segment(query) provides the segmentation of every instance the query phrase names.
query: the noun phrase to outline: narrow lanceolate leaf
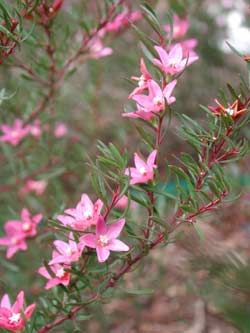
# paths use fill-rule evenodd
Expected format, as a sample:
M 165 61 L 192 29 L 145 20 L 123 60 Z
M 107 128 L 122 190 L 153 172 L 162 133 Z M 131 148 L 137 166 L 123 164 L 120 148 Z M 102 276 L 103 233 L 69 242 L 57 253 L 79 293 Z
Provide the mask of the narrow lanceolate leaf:
M 141 7 L 143 11 L 145 20 L 146 20 L 157 34 L 162 35 L 163 35 L 163 32 L 160 25 L 156 15 L 154 11 L 150 5 L 148 4 L 142 4 Z
M 239 96 L 238 95 L 233 87 L 229 84 L 227 84 L 227 87 L 233 99 L 237 100 Z
M 152 135 L 146 130 L 141 126 L 137 126 L 137 124 L 135 127 L 138 132 L 140 135 L 142 139 L 149 147 L 149 148 L 153 149 L 154 147 L 154 139 Z
M 150 38 L 143 32 L 133 24 L 130 25 L 134 28 L 134 29 L 140 40 L 146 47 L 154 57 L 157 57 L 157 53 L 154 48 L 154 45 L 158 44 L 155 41 Z
M 6 28 L 4 26 L 0 25 L 0 32 L 1 32 L 5 35 L 10 39 L 16 42 L 17 43 L 19 43 L 19 41 L 16 36 L 12 33 Z M 0 46 L 1 48 L 1 44 Z

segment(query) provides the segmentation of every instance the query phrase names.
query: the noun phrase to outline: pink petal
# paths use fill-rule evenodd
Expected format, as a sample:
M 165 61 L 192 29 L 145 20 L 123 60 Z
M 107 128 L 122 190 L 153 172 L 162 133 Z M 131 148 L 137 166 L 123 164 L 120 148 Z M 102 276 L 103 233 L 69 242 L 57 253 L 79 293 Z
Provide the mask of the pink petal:
M 175 80 L 166 85 L 165 89 L 164 87 L 163 93 L 168 102 L 168 99 L 171 95 L 177 83 L 177 80 Z
M 132 178 L 130 181 L 130 184 L 133 185 L 142 183 L 146 183 L 145 182 L 143 177 L 138 178 L 140 177 L 136 178 Z
M 54 241 L 53 243 L 56 248 L 56 250 L 62 254 L 63 254 L 67 251 L 68 247 L 68 244 L 66 242 L 59 240 Z
M 101 215 L 98 219 L 96 226 L 96 234 L 97 236 L 101 235 L 105 235 L 106 234 L 108 229 L 103 217 Z
M 100 52 L 98 57 L 104 57 L 112 54 L 113 52 L 112 48 L 108 47 L 104 47 L 106 48 L 103 48 Z
M 198 60 L 200 58 L 197 56 L 191 56 L 189 57 L 188 58 L 188 65 L 189 65 Z
M 169 58 L 173 59 L 171 58 L 175 59 L 176 62 L 180 62 L 181 61 L 183 56 L 183 52 L 181 44 L 177 43 L 179 44 L 174 45 L 174 47 L 170 50 L 169 57 Z
M 64 226 L 70 225 L 71 226 L 74 222 L 74 218 L 73 218 L 69 216 L 63 215 L 58 215 L 57 218 L 57 220 L 61 222 Z
M 89 210 L 92 211 L 93 209 L 93 204 L 88 195 L 86 194 L 82 194 L 81 199 L 79 204 L 83 207 L 84 207 L 85 210 Z
M 5 223 L 4 228 L 7 234 L 10 235 L 15 235 L 19 234 L 22 230 L 22 225 L 21 221 L 14 220 L 10 220 Z
M 35 224 L 39 224 L 41 221 L 43 217 L 43 215 L 41 214 L 37 214 L 32 217 L 32 220 Z
M 140 70 L 146 80 L 148 80 L 152 78 L 151 75 L 147 69 L 143 58 L 141 58 L 140 63 Z
M 190 39 L 189 39 L 182 42 L 183 47 L 188 49 L 192 49 L 196 47 L 198 43 L 198 40 L 194 38 Z
M 6 317 L 9 318 L 9 316 L 10 316 L 12 312 L 11 309 L 5 308 L 0 308 L 0 320 L 4 318 L 2 317 Z
M 12 311 L 16 313 L 20 312 L 23 308 L 24 304 L 24 293 L 25 292 L 21 291 L 20 292 L 17 296 L 16 301 L 12 307 Z
M 121 241 L 117 239 L 113 239 L 109 242 L 108 246 L 109 250 L 114 251 L 128 251 L 129 249 L 129 248 L 126 244 Z
M 94 205 L 95 213 L 99 215 L 100 215 L 101 209 L 102 211 L 103 204 L 102 200 L 98 199 L 95 203 Z
M 164 71 L 164 67 L 165 68 L 163 64 L 157 59 L 153 59 L 153 64 L 158 67 L 163 71 Z
M 152 168 L 155 166 L 155 161 L 157 153 L 157 150 L 153 150 L 155 151 L 152 151 L 148 157 L 147 161 L 147 165 Z
M 8 133 L 10 130 L 11 132 L 11 127 L 7 125 L 3 124 L 2 126 L 1 124 L 1 129 L 3 132 Z
M 9 246 L 10 244 L 10 238 L 8 237 L 4 237 L 0 238 L 0 245 L 3 246 Z
M 68 258 L 64 258 L 66 257 L 62 255 L 59 255 L 55 257 L 51 260 L 50 260 L 48 264 L 51 265 L 66 263 L 67 259 Z
M 143 119 L 147 121 L 151 120 L 155 115 L 151 112 L 148 112 L 140 111 L 139 110 L 135 112 L 123 113 L 122 116 L 125 117 L 137 119 L 138 118 Z
M 38 269 L 38 273 L 44 277 L 48 279 L 51 279 L 51 277 L 46 268 L 45 267 L 41 267 Z
M 169 105 L 170 105 L 176 101 L 176 98 L 172 96 L 173 97 L 169 97 L 167 101 Z
M 108 230 L 106 234 L 109 240 L 111 240 L 117 238 L 120 234 L 125 224 L 125 219 L 121 219 L 116 222 L 107 226 L 108 228 Z
M 145 160 L 143 160 L 139 157 L 137 153 L 134 153 L 134 160 L 136 168 L 136 169 L 140 169 L 143 168 L 147 169 L 147 164 L 143 161 Z
M 9 297 L 6 293 L 2 298 L 0 305 L 0 307 L 3 307 L 7 309 L 11 309 L 11 305 Z
M 97 257 L 99 262 L 105 262 L 108 258 L 110 254 L 110 252 L 108 248 L 106 247 L 98 247 L 100 246 L 96 247 Z
M 152 80 L 148 81 L 149 96 L 150 95 L 152 97 L 158 96 L 162 96 L 163 95 L 162 90 L 158 84 L 158 83 L 153 80 Z
M 12 311 L 10 309 L 3 307 L 4 308 L 0 308 L 0 321 L 2 320 L 6 320 L 4 319 L 8 320 L 8 319 L 12 313 Z
M 50 279 L 45 286 L 46 291 L 47 290 L 52 288 L 62 283 L 61 282 L 58 278 L 52 278 L 54 279 Z
M 15 253 L 19 251 L 19 248 L 16 246 L 12 247 L 9 247 L 7 250 L 6 254 L 6 258 L 9 259 L 13 257 Z
M 30 218 L 30 214 L 27 208 L 23 208 L 21 212 L 21 219 L 25 221 L 25 220 L 29 220 Z
M 142 95 L 135 95 L 131 98 L 135 101 L 141 106 L 145 108 L 145 109 L 149 109 L 147 108 L 151 107 L 151 103 L 152 104 L 151 100 L 148 96 Z
M 80 243 L 91 248 L 96 248 L 97 241 L 96 239 L 96 235 L 92 234 L 88 234 L 83 236 L 80 238 Z
M 27 244 L 25 240 L 24 238 L 22 242 L 18 244 L 18 247 L 19 249 L 24 251 L 27 250 L 28 246 L 27 248 Z
M 163 64 L 164 64 L 168 63 L 168 59 L 169 57 L 168 53 L 163 48 L 159 46 L 156 46 L 154 47 L 158 54 Z
M 24 314 L 25 314 L 25 318 L 28 319 L 32 316 L 32 315 L 36 307 L 36 304 L 34 303 L 30 305 L 25 309 Z

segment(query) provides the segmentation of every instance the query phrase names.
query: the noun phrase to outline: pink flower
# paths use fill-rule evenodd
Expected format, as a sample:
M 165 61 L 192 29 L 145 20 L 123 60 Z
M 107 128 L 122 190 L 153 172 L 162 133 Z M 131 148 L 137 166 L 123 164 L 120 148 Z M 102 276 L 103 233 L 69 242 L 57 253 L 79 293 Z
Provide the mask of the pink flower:
M 198 43 L 198 40 L 194 38 L 192 38 L 183 41 L 179 43 L 181 45 L 183 52 L 183 56 L 186 58 L 192 57 L 196 57 L 198 60 L 198 55 L 195 50 L 194 50 Z M 174 45 L 173 46 L 174 48 Z
M 116 204 L 115 207 L 119 209 L 126 209 L 127 205 L 128 207 L 129 202 L 128 197 L 125 195 L 123 195 Z M 136 203 L 132 201 L 130 204 L 131 209 L 132 208 L 135 208 L 136 204 Z
M 34 303 L 30 305 L 26 308 L 24 310 L 24 292 L 22 291 L 17 295 L 16 302 L 12 305 L 11 305 L 9 297 L 6 293 L 2 298 L 0 305 L 0 327 L 7 330 L 7 331 L 14 332 L 20 332 L 25 328 L 26 322 L 32 315 L 34 310 L 35 310 L 36 304 Z
M 131 112 L 123 113 L 122 116 L 124 117 L 133 118 L 137 119 L 136 118 L 142 119 L 146 121 L 150 121 L 155 115 L 153 112 L 149 112 L 144 109 L 137 104 L 137 110 L 135 112 Z
M 127 168 L 125 171 L 125 175 L 129 176 L 131 177 L 130 182 L 131 186 L 132 185 L 140 183 L 147 183 L 154 178 L 154 169 L 157 168 L 155 161 L 157 153 L 157 149 L 151 152 L 151 153 L 148 157 L 147 161 L 146 162 L 137 155 L 139 154 L 135 153 L 134 156 L 135 168 Z
M 176 15 L 174 15 L 173 18 L 173 39 L 176 39 L 181 38 L 185 36 L 189 28 L 189 22 L 187 18 L 181 18 Z M 164 26 L 164 30 L 168 33 L 170 33 L 171 29 L 170 24 L 169 26 L 168 24 Z
M 40 138 L 40 137 L 42 133 L 41 124 L 39 120 L 35 120 L 32 125 L 29 125 L 29 132 L 32 136 L 36 138 Z
M 173 81 L 166 85 L 164 89 L 162 90 L 158 84 L 158 83 L 153 80 L 149 80 L 148 83 L 149 96 L 137 94 L 139 95 L 135 95 L 131 98 L 134 100 L 143 108 L 145 112 L 159 112 L 164 110 L 166 105 L 165 100 L 166 100 L 168 105 L 172 104 L 176 100 L 175 97 L 171 96 L 173 90 L 177 82 L 176 80 Z
M 64 211 L 67 215 L 59 215 L 57 218 L 60 222 L 66 226 L 69 226 L 74 229 L 82 231 L 86 229 L 92 225 L 96 225 L 98 218 L 100 215 L 101 210 L 103 206 L 103 202 L 99 199 L 93 204 L 87 194 L 82 194 L 80 202 L 77 204 L 76 208 L 71 208 Z
M 41 222 L 43 216 L 41 215 L 43 214 L 37 214 L 33 216 L 32 217 L 30 213 L 27 208 L 23 208 L 21 212 L 21 222 L 22 232 L 24 233 L 25 237 L 32 237 L 36 236 L 37 232 L 36 227 L 37 229 L 37 225 Z M 13 221 L 13 225 L 18 222 Z
M 142 17 L 140 12 L 138 11 L 130 12 L 124 11 L 116 16 L 114 20 L 112 22 L 108 22 L 106 26 L 105 25 L 105 30 L 108 32 L 117 32 L 122 29 L 125 28 L 131 23 L 138 21 Z
M 152 79 L 152 77 L 148 70 L 147 69 L 144 61 L 142 57 L 140 63 L 140 64 L 140 70 L 142 75 L 139 77 L 132 76 L 131 79 L 138 81 L 138 87 L 135 88 L 129 96 L 129 98 L 132 98 L 133 96 L 142 92 L 149 87 L 147 86 L 148 81 Z
M 44 192 L 47 186 L 47 182 L 43 180 L 37 180 L 37 181 L 32 179 L 28 179 L 25 184 L 20 191 L 21 194 L 25 194 L 30 192 L 34 192 L 36 195 L 41 196 Z
M 14 122 L 13 126 L 11 126 L 4 124 L 0 126 L 1 131 L 2 129 L 3 134 L 4 135 L 0 136 L 0 141 L 3 142 L 7 142 L 14 146 L 18 145 L 24 137 L 28 135 L 29 133 L 29 126 L 24 126 L 22 120 L 18 119 L 17 118 Z
M 69 241 L 68 243 L 60 240 L 57 240 L 53 243 L 56 249 L 57 253 L 54 257 L 49 263 L 49 265 L 60 264 L 64 264 L 69 265 L 73 262 L 74 262 L 78 261 L 81 255 L 83 250 L 83 246 L 79 244 L 76 243 L 74 239 L 73 233 L 69 233 Z
M 109 225 L 105 223 L 104 218 L 100 216 L 97 223 L 96 228 L 96 234 L 89 234 L 85 235 L 80 238 L 80 242 L 84 245 L 88 246 L 88 247 L 96 249 L 98 261 L 101 262 L 105 262 L 108 258 L 110 254 L 110 251 L 128 251 L 129 247 L 126 244 L 116 238 L 120 235 L 120 234 L 125 224 L 125 219 L 121 219 L 114 223 Z
M 130 13 L 129 21 L 131 22 L 135 22 L 141 19 L 142 17 L 142 15 L 140 11 L 134 11 Z
M 70 273 L 65 270 L 71 268 L 68 266 L 57 264 L 55 264 L 50 266 L 50 268 L 53 274 L 53 277 L 44 266 L 38 269 L 38 273 L 44 277 L 48 280 L 47 284 L 45 285 L 45 289 L 49 289 L 61 284 L 65 286 L 68 286 L 70 282 Z M 54 258 L 58 255 L 55 251 L 53 254 L 53 258 Z
M 198 56 L 190 56 L 187 58 L 183 58 L 183 51 L 182 47 L 180 43 L 178 43 L 172 48 L 171 49 L 169 53 L 161 47 L 159 46 L 155 46 L 155 48 L 160 58 L 160 60 L 158 59 L 154 59 L 153 62 L 154 64 L 167 74 L 173 75 L 182 71 L 186 68 L 185 67 L 198 60 Z
M 32 217 L 28 209 L 24 208 L 23 208 L 21 212 L 21 220 L 19 221 L 12 220 L 7 222 L 9 226 L 10 226 L 14 227 L 12 228 L 18 230 L 21 228 L 21 232 L 23 233 L 25 237 L 34 237 L 37 233 L 36 227 L 40 222 L 42 218 L 42 214 L 37 214 Z
M 112 49 L 108 47 L 104 47 L 102 41 L 99 37 L 95 36 L 97 37 L 92 38 L 90 42 L 89 43 L 89 52 L 90 58 L 95 59 L 99 59 L 99 58 L 107 56 L 113 53 L 113 51 Z
M 54 135 L 56 138 L 60 138 L 64 136 L 68 133 L 68 128 L 66 124 L 62 122 L 60 122 L 56 124 L 54 131 Z
M 21 212 L 21 220 L 10 220 L 6 222 L 4 228 L 7 236 L 0 238 L 0 245 L 7 247 L 7 252 L 6 256 L 9 260 L 17 251 L 22 250 L 27 250 L 27 245 L 25 239 L 27 237 L 33 237 L 37 234 L 36 228 L 37 224 L 42 220 L 42 214 L 37 214 L 32 217 L 29 211 L 24 207 Z
M 21 250 L 23 251 L 27 250 L 27 245 L 25 239 L 24 233 L 22 231 L 22 226 L 20 222 L 18 221 L 9 221 L 5 223 L 4 228 L 6 235 L 6 236 L 0 238 L 0 246 L 2 246 L 7 247 L 7 251 L 6 255 L 7 259 L 9 259 L 17 252 Z

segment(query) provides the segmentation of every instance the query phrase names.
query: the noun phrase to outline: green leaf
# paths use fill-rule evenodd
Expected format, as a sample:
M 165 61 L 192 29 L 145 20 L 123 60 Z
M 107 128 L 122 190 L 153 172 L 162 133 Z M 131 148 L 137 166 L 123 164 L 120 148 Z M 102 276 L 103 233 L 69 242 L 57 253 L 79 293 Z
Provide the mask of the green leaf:
M 89 320 L 94 317 L 93 316 L 92 314 L 79 314 L 76 316 L 76 320 L 79 321 L 84 321 Z M 79 332 L 82 332 L 82 330 L 79 330 Z
M 8 30 L 8 29 L 1 25 L 0 26 L 0 32 L 2 32 L 4 34 L 10 39 L 16 42 L 16 43 L 20 43 L 19 42 L 15 35 Z
M 138 28 L 133 24 L 131 24 L 131 25 L 135 31 L 140 40 L 146 47 L 149 51 L 154 57 L 157 57 L 157 53 L 154 48 L 154 45 L 158 43 L 147 36 L 149 35 L 147 35 Z
M 238 95 L 232 86 L 231 86 L 228 82 L 227 87 L 231 95 L 234 100 L 237 100 L 239 96 Z
M 153 149 L 154 147 L 154 140 L 153 136 L 148 133 L 148 131 L 143 128 L 143 127 L 135 125 L 136 130 L 137 130 L 140 135 L 142 139 L 146 144 L 147 146 L 148 144 L 149 148 Z
M 154 11 L 150 5 L 148 4 L 142 4 L 141 7 L 144 13 L 144 17 L 146 20 L 150 25 L 155 32 L 159 35 L 163 35 L 163 33 L 161 27 L 161 26 Z

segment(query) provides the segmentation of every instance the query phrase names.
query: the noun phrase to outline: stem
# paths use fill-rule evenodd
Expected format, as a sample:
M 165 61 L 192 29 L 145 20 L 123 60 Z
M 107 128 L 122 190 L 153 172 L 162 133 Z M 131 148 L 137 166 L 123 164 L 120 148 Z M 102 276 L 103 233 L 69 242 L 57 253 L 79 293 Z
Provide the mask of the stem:
M 87 302 L 81 305 L 79 305 L 73 308 L 67 315 L 63 315 L 59 317 L 52 322 L 39 329 L 37 333 L 45 333 L 65 322 L 65 321 L 73 319 L 78 312 L 83 309 L 88 305 L 96 301 L 101 300 L 101 295 L 97 294 L 94 294 Z M 109 289 L 109 288 L 113 288 L 116 282 L 120 280 L 126 273 L 130 271 L 131 268 L 145 256 L 145 252 L 144 249 L 138 254 L 123 267 L 121 269 L 114 277 L 110 278 L 110 279 L 104 287 L 102 291 L 102 293 Z M 160 233 L 150 245 L 149 244 L 148 250 L 152 250 L 164 240 L 164 234 Z

